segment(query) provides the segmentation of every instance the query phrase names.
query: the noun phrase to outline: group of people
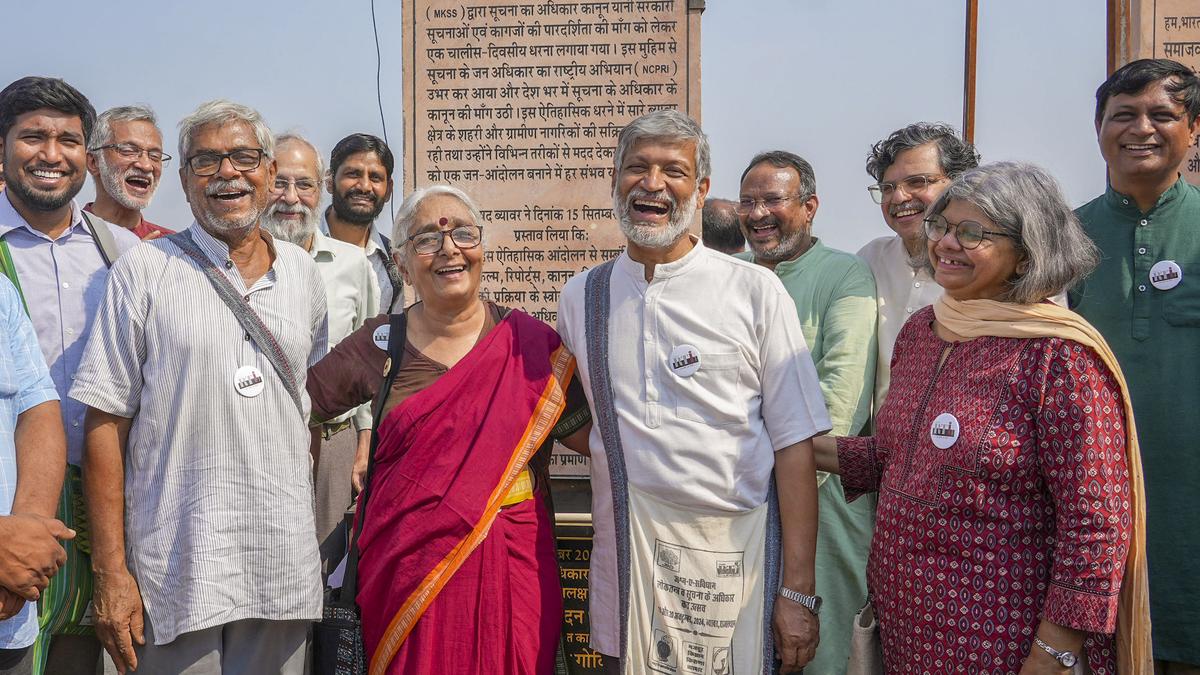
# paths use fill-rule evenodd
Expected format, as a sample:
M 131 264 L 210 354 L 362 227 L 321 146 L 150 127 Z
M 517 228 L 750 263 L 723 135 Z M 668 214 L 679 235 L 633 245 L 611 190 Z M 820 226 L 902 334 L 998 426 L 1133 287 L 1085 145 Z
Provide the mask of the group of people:
M 85 97 L 60 79 L 23 77 L 0 92 L 0 270 L 6 382 L 0 401 L 0 487 L 0 673 L 91 673 L 102 645 L 122 673 L 305 673 L 311 624 L 322 617 L 323 581 L 340 577 L 349 547 L 369 673 L 553 673 L 563 617 L 548 463 L 554 441 L 590 457 L 594 536 L 589 581 L 591 643 L 609 673 L 846 672 L 856 612 L 876 616 L 886 673 L 1195 673 L 1200 669 L 1200 594 L 1190 575 L 1199 556 L 1189 439 L 1200 421 L 1185 412 L 1189 379 L 1200 376 L 1200 288 L 1187 275 L 1200 256 L 1189 219 L 1200 214 L 1200 194 L 1177 171 L 1198 129 L 1200 77 L 1172 60 L 1138 60 L 1118 70 L 1097 90 L 1095 131 L 1109 172 L 1106 193 L 1073 212 L 1052 176 L 1029 163 L 981 163 L 977 150 L 944 124 L 912 123 L 872 146 L 867 162 L 871 193 L 892 232 L 853 255 L 827 247 L 813 232 L 819 202 L 813 166 L 788 150 L 761 152 L 742 172 L 737 201 L 711 200 L 709 142 L 697 122 L 677 111 L 650 112 L 623 127 L 614 154 L 611 198 L 626 250 L 565 284 L 555 328 L 480 296 L 486 246 L 480 207 L 457 186 L 423 186 L 403 198 L 389 240 L 371 229 L 392 189 L 393 156 L 381 139 L 358 133 L 341 140 L 328 159 L 299 134 L 274 135 L 256 111 L 228 101 L 206 102 L 179 124 L 179 176 L 196 222 L 174 233 L 141 217 L 169 157 L 149 109 L 123 106 L 97 116 Z M 75 204 L 86 170 L 96 178 L 96 202 Z M 354 528 L 338 527 L 358 497 Z M 690 233 L 697 210 L 703 210 L 703 237 Z

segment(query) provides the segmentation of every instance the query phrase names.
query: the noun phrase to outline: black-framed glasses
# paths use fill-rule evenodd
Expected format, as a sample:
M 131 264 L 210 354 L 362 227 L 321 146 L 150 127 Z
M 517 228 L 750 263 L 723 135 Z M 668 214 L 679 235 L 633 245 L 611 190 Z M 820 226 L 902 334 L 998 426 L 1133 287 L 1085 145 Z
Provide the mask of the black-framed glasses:
M 791 200 L 808 198 L 806 195 L 797 194 L 789 196 L 771 196 L 760 199 L 752 199 L 746 198 L 740 199 L 735 207 L 735 211 L 741 215 L 746 215 L 753 212 L 759 205 L 763 206 L 767 211 L 772 211 L 782 207 Z
M 273 187 L 274 192 L 282 194 L 287 191 L 289 187 L 294 187 L 297 193 L 301 195 L 311 195 L 316 193 L 320 188 L 319 182 L 308 178 L 293 179 L 289 178 L 276 178 Z
M 929 186 L 945 179 L 945 175 L 935 174 L 919 174 L 905 178 L 898 182 L 880 182 L 867 187 L 875 203 L 882 204 L 892 198 L 898 186 L 903 188 L 906 194 L 910 195 L 923 190 Z
M 448 230 L 436 230 L 422 232 L 408 237 L 407 241 L 412 243 L 415 252 L 419 255 L 432 255 L 442 251 L 445 237 L 449 236 L 457 248 L 464 250 L 472 249 L 479 246 L 482 241 L 482 227 L 478 225 L 461 225 Z
M 984 229 L 983 225 L 975 221 L 965 220 L 958 223 L 950 223 L 943 215 L 939 214 L 924 219 L 924 228 L 927 239 L 935 242 L 941 240 L 950 230 L 954 230 L 956 239 L 961 247 L 969 250 L 977 248 L 983 240 L 996 236 L 1000 236 L 1017 239 L 1017 236 L 1009 233 Z
M 173 157 L 161 150 L 155 149 L 146 149 L 132 143 L 105 144 L 92 149 L 95 150 L 104 150 L 109 149 L 113 150 L 120 156 L 126 159 L 135 160 L 144 154 L 153 162 L 161 164 L 167 164 Z
M 261 148 L 245 148 L 226 153 L 201 152 L 186 159 L 192 172 L 197 176 L 205 177 L 214 175 L 219 172 L 223 160 L 228 159 L 235 170 L 242 172 L 251 171 L 258 168 L 266 152 Z

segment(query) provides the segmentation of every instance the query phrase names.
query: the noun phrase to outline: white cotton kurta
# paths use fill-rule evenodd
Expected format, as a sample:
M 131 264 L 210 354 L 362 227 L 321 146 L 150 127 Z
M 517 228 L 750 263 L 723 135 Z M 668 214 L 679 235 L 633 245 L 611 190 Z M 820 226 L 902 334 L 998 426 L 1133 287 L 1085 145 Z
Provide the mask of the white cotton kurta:
M 126 549 L 129 568 L 138 582 L 157 644 L 171 643 L 178 635 L 249 618 L 280 620 L 315 620 L 321 617 L 322 589 L 313 514 L 305 372 L 327 350 L 326 297 L 316 266 L 305 250 L 280 240 L 273 243 L 276 254 L 271 270 L 247 290 L 225 247 L 196 224 L 190 228 L 198 245 L 247 299 L 279 344 L 298 379 L 304 412 L 302 416 L 268 360 L 248 337 L 196 262 L 166 238 L 139 244 L 115 263 L 71 396 L 92 407 L 133 420 L 128 438 L 125 471 Z M 266 384 L 261 394 L 250 399 L 234 391 L 234 372 L 246 364 L 259 368 Z
M 794 304 L 779 280 L 770 270 L 706 249 L 697 239 L 694 248 L 679 260 L 655 267 L 653 281 L 646 283 L 643 266 L 622 253 L 616 260 L 610 284 L 609 359 L 618 422 L 630 485 L 661 500 L 688 509 L 746 512 L 766 503 L 774 464 L 774 452 L 831 429 L 812 360 L 801 332 Z M 617 563 L 612 496 L 606 455 L 598 424 L 590 435 L 592 504 L 594 539 L 589 580 L 591 647 L 605 655 L 620 655 Z M 592 398 L 585 331 L 585 272 L 571 279 L 562 291 L 557 328 L 568 349 L 576 356 L 578 372 L 590 403 Z M 669 363 L 676 348 L 691 346 L 700 354 L 700 368 L 690 377 L 679 377 Z

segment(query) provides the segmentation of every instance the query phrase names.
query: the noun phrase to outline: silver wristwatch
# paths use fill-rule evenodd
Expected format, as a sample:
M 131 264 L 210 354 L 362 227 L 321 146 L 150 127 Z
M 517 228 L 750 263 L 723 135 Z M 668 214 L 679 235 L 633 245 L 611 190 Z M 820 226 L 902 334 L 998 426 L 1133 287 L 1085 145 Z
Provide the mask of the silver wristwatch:
M 1035 635 L 1034 641 L 1036 645 L 1048 653 L 1058 661 L 1064 668 L 1071 668 L 1075 666 L 1077 662 L 1077 657 L 1073 652 L 1057 650 Z
M 815 595 L 806 595 L 785 587 L 781 585 L 778 591 L 779 595 L 803 606 L 813 613 L 814 615 L 818 615 L 822 604 L 822 597 Z

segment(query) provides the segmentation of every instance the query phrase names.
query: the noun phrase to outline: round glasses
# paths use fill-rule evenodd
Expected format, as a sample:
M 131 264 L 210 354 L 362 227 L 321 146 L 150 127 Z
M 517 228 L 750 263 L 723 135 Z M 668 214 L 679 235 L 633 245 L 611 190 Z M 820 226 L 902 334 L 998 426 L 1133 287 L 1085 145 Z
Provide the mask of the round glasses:
M 933 174 L 920 174 L 918 175 L 910 176 L 898 182 L 881 182 L 867 187 L 875 203 L 881 204 L 892 199 L 897 187 L 903 188 L 904 192 L 909 195 L 922 191 L 930 185 L 945 179 L 945 176 Z
M 289 187 L 294 187 L 298 195 L 311 195 L 316 193 L 320 189 L 320 184 L 315 180 L 304 178 L 299 179 L 285 178 L 276 178 L 273 188 L 274 192 L 280 194 L 285 193 Z
M 741 215 L 747 215 L 753 212 L 760 205 L 764 207 L 767 211 L 772 211 L 780 208 L 790 201 L 796 199 L 800 199 L 805 196 L 797 194 L 790 196 L 773 196 L 760 199 L 756 199 L 742 198 L 735 206 L 735 211 Z
M 956 239 L 961 247 L 968 250 L 975 249 L 986 239 L 996 236 L 1001 236 L 1016 239 L 1016 235 L 997 231 L 987 230 L 978 222 L 965 220 L 955 224 L 951 223 L 940 214 L 926 218 L 923 222 L 926 236 L 930 241 L 940 241 L 949 231 L 954 230 Z
M 263 149 L 255 148 L 245 148 L 226 153 L 201 152 L 186 159 L 191 170 L 196 176 L 205 177 L 217 174 L 224 160 L 228 159 L 234 169 L 240 172 L 245 172 L 257 169 L 266 153 Z
M 412 243 L 415 252 L 419 255 L 432 255 L 441 251 L 444 245 L 444 240 L 448 235 L 459 250 L 473 249 L 481 244 L 482 238 L 482 227 L 477 225 L 461 225 L 449 230 L 437 230 L 422 232 L 408 237 L 407 241 Z

